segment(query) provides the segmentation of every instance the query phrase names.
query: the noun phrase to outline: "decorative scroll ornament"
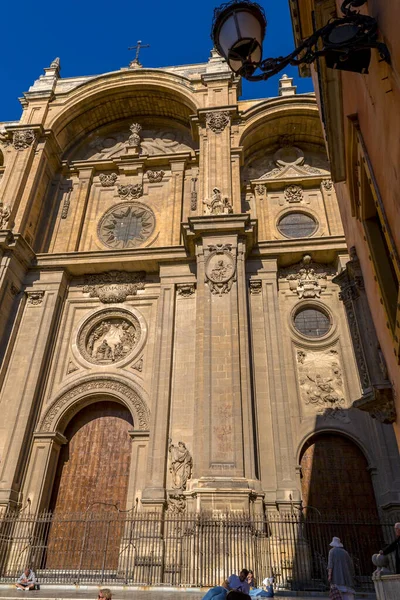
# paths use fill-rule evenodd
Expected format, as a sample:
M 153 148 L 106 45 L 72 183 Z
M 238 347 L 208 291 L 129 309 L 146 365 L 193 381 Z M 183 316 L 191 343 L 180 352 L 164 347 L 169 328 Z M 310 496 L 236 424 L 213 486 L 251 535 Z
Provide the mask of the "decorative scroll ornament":
M 10 145 L 11 143 L 8 132 L 5 130 L 0 130 L 0 144 L 1 144 L 6 147 Z
M 11 215 L 11 211 L 8 205 L 4 205 L 0 200 L 0 230 L 5 229 L 6 229 Z
M 212 294 L 219 295 L 220 297 L 224 294 L 229 293 L 236 278 L 236 267 L 235 260 L 231 252 L 232 247 L 231 244 L 221 245 L 209 245 L 208 248 L 210 253 L 206 263 L 206 282 L 208 285 Z
M 141 125 L 137 123 L 133 123 L 130 127 L 131 135 L 130 135 L 128 140 L 128 144 L 133 147 L 139 147 L 141 143 L 141 136 L 140 134 L 142 130 L 142 126 Z
M 349 423 L 350 419 L 345 409 L 344 384 L 342 371 L 337 350 L 331 349 L 324 351 L 297 350 L 297 358 L 301 395 L 305 405 L 314 408 L 317 413 L 322 415 L 326 418 L 336 419 L 344 423 Z
M 262 196 L 266 195 L 266 186 L 263 184 L 257 184 L 254 189 L 257 196 Z
M 144 361 L 142 356 L 133 366 L 133 369 L 137 370 L 138 372 L 142 372 L 143 370 L 143 365 Z
M 137 295 L 138 290 L 144 290 L 145 272 L 139 272 L 135 273 L 120 271 L 110 271 L 106 273 L 86 275 L 82 293 L 88 293 L 91 298 L 99 298 L 101 302 L 107 304 L 124 302 L 128 296 Z
M 206 112 L 206 121 L 207 125 L 214 133 L 219 134 L 223 132 L 226 127 L 230 122 L 230 113 L 227 111 L 215 111 L 211 112 Z
M 102 187 L 110 187 L 114 186 L 118 176 L 117 174 L 113 172 L 114 173 L 103 173 L 99 175 L 99 179 Z
M 177 284 L 177 289 L 178 295 L 184 298 L 188 298 L 194 295 L 195 291 L 195 283 L 183 283 L 181 284 Z
M 292 203 L 297 203 L 302 201 L 303 199 L 303 190 L 301 186 L 295 185 L 291 185 L 287 187 L 286 186 L 284 193 L 284 197 L 287 202 Z
M 118 192 L 119 196 L 123 199 L 127 199 L 131 198 L 133 199 L 137 199 L 143 195 L 143 188 L 142 184 L 137 184 L 133 185 L 130 184 L 126 185 L 118 185 Z
M 26 293 L 28 300 L 28 304 L 33 306 L 37 306 L 42 304 L 44 297 L 45 292 L 43 291 L 27 291 Z
M 203 204 L 205 205 L 204 212 L 205 215 L 212 215 L 233 214 L 233 209 L 228 197 L 222 198 L 221 192 L 219 188 L 215 187 L 213 190 L 213 194 L 210 200 L 203 200 Z
M 139 341 L 141 336 L 141 328 L 138 319 L 132 314 L 127 311 L 110 309 L 96 314 L 85 323 L 78 335 L 78 340 L 77 345 L 82 355 L 88 362 L 101 365 L 116 363 L 132 353 Z
M 174 514 L 183 514 L 186 510 L 186 498 L 184 494 L 173 492 L 172 491 L 168 493 L 168 505 L 167 512 Z
M 260 280 L 250 280 L 249 285 L 250 290 L 250 294 L 254 295 L 258 295 L 261 294 L 262 290 L 262 281 Z
M 323 179 L 321 183 L 322 187 L 327 191 L 331 191 L 333 188 L 333 181 L 330 179 Z
M 327 288 L 328 276 L 332 276 L 336 274 L 336 270 L 332 266 L 314 263 L 310 255 L 305 255 L 300 263 L 279 270 L 278 275 L 280 280 L 286 279 L 289 283 L 290 289 L 298 294 L 300 299 L 311 298 L 319 298 L 322 292 Z
M 20 130 L 14 131 L 13 136 L 13 145 L 16 150 L 23 150 L 27 148 L 32 145 L 35 139 L 35 134 L 33 130 L 29 129 L 25 130 Z
M 70 204 L 70 193 L 67 193 L 65 196 L 63 204 L 63 206 L 61 214 L 61 219 L 66 219 L 68 215 Z
M 103 216 L 98 226 L 98 237 L 105 245 L 113 249 L 133 248 L 139 246 L 149 238 L 154 231 L 155 223 L 155 216 L 153 212 L 150 208 L 138 203 L 129 202 L 116 205 L 107 211 Z
M 197 209 L 197 200 L 198 196 L 197 191 L 197 179 L 198 178 L 194 177 L 191 180 L 191 211 L 196 211 Z
M 147 176 L 149 180 L 150 183 L 157 183 L 161 182 L 164 176 L 164 171 L 160 170 L 161 171 L 156 171 L 148 170 L 147 172 Z

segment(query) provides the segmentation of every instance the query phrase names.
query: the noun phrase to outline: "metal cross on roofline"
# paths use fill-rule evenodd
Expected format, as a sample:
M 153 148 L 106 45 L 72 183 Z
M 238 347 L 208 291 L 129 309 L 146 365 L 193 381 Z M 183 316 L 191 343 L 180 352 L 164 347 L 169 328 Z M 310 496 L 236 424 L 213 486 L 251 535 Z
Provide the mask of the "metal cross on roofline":
M 136 50 L 136 53 L 135 58 L 132 62 L 131 64 L 134 63 L 141 65 L 141 64 L 139 61 L 139 55 L 141 48 L 148 48 L 151 46 L 148 44 L 142 44 L 142 40 L 138 40 L 136 45 L 133 46 L 128 48 L 128 50 Z

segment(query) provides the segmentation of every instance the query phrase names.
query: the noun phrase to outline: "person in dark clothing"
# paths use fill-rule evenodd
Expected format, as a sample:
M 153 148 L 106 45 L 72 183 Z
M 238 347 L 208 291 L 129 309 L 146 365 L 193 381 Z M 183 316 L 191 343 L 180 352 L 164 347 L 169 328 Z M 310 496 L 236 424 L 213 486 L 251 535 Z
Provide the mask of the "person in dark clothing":
M 380 550 L 380 554 L 386 555 L 395 552 L 396 574 L 400 574 L 400 521 L 394 525 L 396 539 L 382 550 Z

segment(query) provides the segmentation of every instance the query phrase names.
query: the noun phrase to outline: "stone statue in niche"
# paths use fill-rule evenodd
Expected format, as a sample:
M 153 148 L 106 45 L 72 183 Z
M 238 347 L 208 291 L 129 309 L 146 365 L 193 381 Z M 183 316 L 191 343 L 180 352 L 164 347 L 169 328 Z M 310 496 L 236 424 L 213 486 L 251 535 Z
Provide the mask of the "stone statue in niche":
M 232 205 L 227 197 L 222 198 L 221 190 L 218 187 L 213 188 L 213 193 L 211 199 L 206 199 L 202 202 L 205 205 L 204 214 L 209 215 L 214 215 L 229 214 L 233 213 Z
M 9 206 L 5 205 L 0 200 L 0 230 L 2 229 L 6 229 L 11 215 L 11 212 Z
M 172 488 L 175 490 L 186 490 L 187 482 L 190 478 L 192 473 L 193 460 L 191 455 L 185 444 L 181 441 L 179 441 L 177 446 L 173 445 L 171 438 L 169 441 L 169 450 L 171 463 L 170 468 L 170 472 L 172 476 Z

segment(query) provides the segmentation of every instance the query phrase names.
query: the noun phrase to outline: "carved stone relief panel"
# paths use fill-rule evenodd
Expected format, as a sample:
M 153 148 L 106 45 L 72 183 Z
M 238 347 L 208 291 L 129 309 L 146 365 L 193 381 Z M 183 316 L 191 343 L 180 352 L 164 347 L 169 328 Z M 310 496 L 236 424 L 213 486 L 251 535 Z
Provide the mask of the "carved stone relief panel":
M 328 280 L 332 278 L 336 273 L 336 269 L 330 265 L 324 265 L 313 261 L 311 255 L 305 255 L 300 263 L 295 264 L 289 267 L 283 268 L 278 271 L 278 280 L 287 280 L 291 291 L 296 292 L 300 299 L 313 298 L 319 298 L 327 286 Z
M 226 127 L 230 122 L 230 115 L 229 111 L 214 111 L 210 112 L 207 112 L 206 117 L 206 121 L 208 128 L 215 133 L 218 134 L 222 133 Z
M 152 210 L 148 207 L 138 203 L 132 202 L 127 202 L 118 204 L 107 211 L 102 217 L 98 226 L 98 237 L 103 244 L 113 249 L 133 248 L 141 245 L 150 237 L 154 230 L 155 226 L 155 216 Z
M 166 173 L 162 170 L 158 171 L 148 170 L 147 172 L 147 176 L 150 183 L 157 183 L 161 182 L 165 174 Z
M 102 187 L 113 187 L 115 184 L 118 178 L 117 174 L 113 172 L 114 173 L 102 173 L 99 175 L 99 179 Z
M 16 150 L 24 150 L 32 145 L 35 139 L 35 132 L 29 128 L 25 130 L 20 130 L 14 131 L 13 136 L 13 145 Z
M 301 186 L 297 185 L 290 185 L 285 188 L 284 195 L 285 200 L 289 203 L 298 203 L 302 201 L 303 199 L 303 190 Z
M 101 302 L 106 304 L 111 303 L 117 303 L 124 302 L 128 295 L 136 295 L 139 290 L 143 290 L 145 286 L 144 282 L 146 276 L 145 272 L 110 271 L 103 273 L 86 275 L 82 293 L 88 293 L 91 298 L 99 298 Z
M 231 251 L 232 249 L 230 244 L 221 244 L 217 245 L 208 245 L 209 255 L 206 261 L 206 282 L 210 289 L 212 294 L 221 296 L 230 292 L 234 281 L 236 280 L 236 261 Z
M 142 184 L 129 184 L 125 185 L 118 185 L 118 194 L 121 199 L 137 199 L 143 195 L 143 188 Z
M 99 365 L 113 364 L 123 359 L 133 352 L 139 342 L 141 335 L 141 327 L 137 318 L 129 312 L 124 310 L 116 310 L 109 309 L 100 312 L 88 319 L 81 329 L 78 334 L 77 346 L 81 354 L 88 362 Z
M 344 423 L 350 423 L 350 418 L 346 410 L 345 389 L 343 374 L 339 352 L 335 347 L 330 349 L 321 350 L 298 349 L 296 358 L 301 401 L 303 413 L 307 416 L 317 414 L 326 419 L 336 419 Z

